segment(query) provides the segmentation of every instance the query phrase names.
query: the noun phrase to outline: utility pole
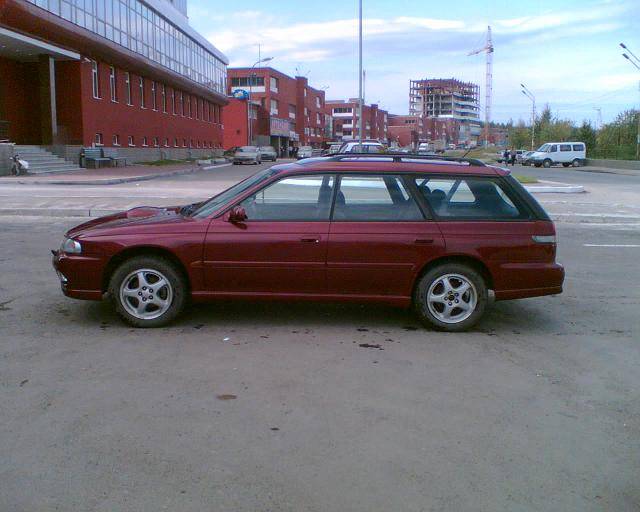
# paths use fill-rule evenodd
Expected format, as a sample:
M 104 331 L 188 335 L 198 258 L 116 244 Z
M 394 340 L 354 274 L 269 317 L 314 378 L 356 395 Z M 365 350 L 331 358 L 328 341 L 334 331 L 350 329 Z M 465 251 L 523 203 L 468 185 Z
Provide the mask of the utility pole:
M 622 53 L 624 58 L 628 60 L 633 66 L 640 70 L 640 60 L 624 43 L 620 43 L 621 47 L 629 53 Z M 638 122 L 637 134 L 636 143 L 636 159 L 640 159 L 640 104 L 637 112 Z M 640 95 L 640 80 L 638 84 L 639 88 L 638 90 Z
M 363 148 L 363 100 L 364 102 L 363 95 L 363 4 L 362 0 L 359 0 L 359 102 L 358 107 L 359 129 L 359 152 L 361 152 Z
M 254 70 L 256 66 L 262 63 L 267 62 L 273 60 L 273 57 L 268 57 L 258 60 L 251 68 L 249 74 L 249 90 L 247 110 L 248 126 L 248 145 L 251 146 L 252 144 L 252 121 L 251 117 L 252 103 L 252 88 L 254 77 Z
M 536 111 L 536 101 L 535 97 L 527 87 L 523 84 L 521 84 L 522 89 L 521 92 L 528 98 L 532 101 L 532 126 L 531 133 L 532 131 L 531 142 L 531 150 L 533 151 L 535 148 L 535 133 Z

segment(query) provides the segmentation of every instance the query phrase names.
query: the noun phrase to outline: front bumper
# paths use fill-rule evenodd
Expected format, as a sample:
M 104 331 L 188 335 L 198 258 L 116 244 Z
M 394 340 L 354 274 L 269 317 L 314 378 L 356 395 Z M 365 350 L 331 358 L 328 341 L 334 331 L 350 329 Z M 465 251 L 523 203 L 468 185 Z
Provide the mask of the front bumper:
M 67 255 L 58 250 L 52 250 L 52 264 L 59 278 L 62 292 L 68 297 L 85 300 L 101 300 L 103 296 L 102 285 L 103 262 L 100 258 L 78 255 Z

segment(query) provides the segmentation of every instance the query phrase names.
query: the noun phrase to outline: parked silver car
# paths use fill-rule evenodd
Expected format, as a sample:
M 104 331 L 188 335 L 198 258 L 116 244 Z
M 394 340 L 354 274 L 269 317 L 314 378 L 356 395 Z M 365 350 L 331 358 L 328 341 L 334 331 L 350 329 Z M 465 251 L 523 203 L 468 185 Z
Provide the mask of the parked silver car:
M 309 158 L 313 156 L 313 148 L 310 146 L 301 146 L 298 151 L 297 154 L 297 159 L 300 160 L 300 159 Z
M 237 149 L 233 157 L 232 161 L 234 165 L 238 165 L 247 163 L 255 165 L 261 164 L 262 160 L 258 147 L 254 146 L 244 146 Z
M 262 161 L 270 161 L 275 162 L 277 159 L 277 153 L 274 147 L 270 146 L 262 146 L 258 148 Z

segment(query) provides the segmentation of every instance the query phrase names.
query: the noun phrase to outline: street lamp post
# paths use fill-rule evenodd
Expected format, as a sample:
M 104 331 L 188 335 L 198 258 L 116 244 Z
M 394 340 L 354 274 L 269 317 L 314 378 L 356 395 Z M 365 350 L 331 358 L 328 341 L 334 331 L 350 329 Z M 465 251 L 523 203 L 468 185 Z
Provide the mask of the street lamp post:
M 363 147 L 363 95 L 363 13 L 362 0 L 359 0 L 359 96 L 358 107 L 359 129 L 359 152 L 361 152 Z
M 624 43 L 620 43 L 620 47 L 622 47 L 628 53 L 622 53 L 623 57 L 629 61 L 633 66 L 640 70 L 640 60 Z M 638 125 L 636 143 L 636 159 L 640 159 L 640 106 L 637 114 L 638 120 Z M 640 92 L 640 80 L 639 82 L 639 94 Z
M 251 117 L 252 97 L 252 85 L 254 76 L 253 72 L 255 67 L 260 64 L 266 62 L 273 60 L 273 56 L 260 59 L 254 63 L 250 70 L 249 77 L 249 91 L 247 112 L 248 126 L 248 141 L 247 145 L 252 145 L 252 121 Z
M 535 96 L 528 89 L 524 84 L 521 84 L 522 89 L 521 91 L 526 97 L 532 101 L 532 127 L 531 146 L 531 150 L 534 151 L 535 141 L 535 133 L 536 111 L 536 103 Z

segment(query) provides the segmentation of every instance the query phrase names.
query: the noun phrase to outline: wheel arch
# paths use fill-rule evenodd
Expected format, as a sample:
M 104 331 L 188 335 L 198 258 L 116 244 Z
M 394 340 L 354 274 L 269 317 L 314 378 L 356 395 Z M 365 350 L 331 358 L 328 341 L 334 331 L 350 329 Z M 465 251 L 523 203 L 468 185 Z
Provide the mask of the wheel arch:
M 124 262 L 132 258 L 140 256 L 155 256 L 166 260 L 172 264 L 179 272 L 183 278 L 186 285 L 190 290 L 191 284 L 188 272 L 182 261 L 172 252 L 168 249 L 155 246 L 137 246 L 124 249 L 112 256 L 105 268 L 102 278 L 102 293 L 107 292 L 111 278 L 116 269 Z
M 413 284 L 412 297 L 414 296 L 416 288 L 421 278 L 432 269 L 440 265 L 453 263 L 462 264 L 469 266 L 481 274 L 487 285 L 487 289 L 494 290 L 494 279 L 489 269 L 481 260 L 476 257 L 464 254 L 460 254 L 458 255 L 450 255 L 444 256 L 431 260 L 424 265 L 417 274 Z

